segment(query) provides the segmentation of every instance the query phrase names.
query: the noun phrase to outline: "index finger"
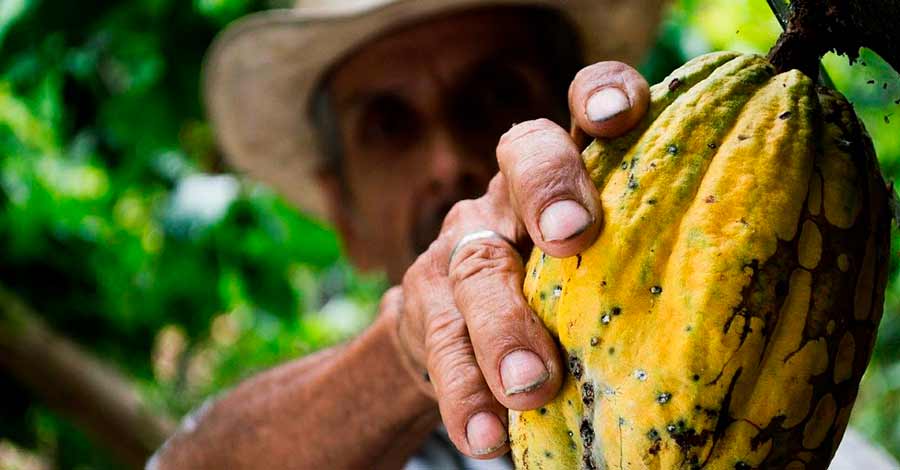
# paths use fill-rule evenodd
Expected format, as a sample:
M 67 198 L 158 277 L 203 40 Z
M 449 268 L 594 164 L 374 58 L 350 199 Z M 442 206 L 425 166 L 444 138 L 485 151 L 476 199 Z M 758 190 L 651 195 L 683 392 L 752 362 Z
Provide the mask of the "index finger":
M 566 257 L 575 255 L 590 246 L 598 234 L 602 216 L 599 193 L 590 178 L 582 160 L 580 151 L 566 131 L 550 120 L 540 119 L 516 125 L 501 137 L 497 150 L 497 157 L 502 175 L 505 179 L 513 208 L 534 243 L 546 253 L 555 257 Z

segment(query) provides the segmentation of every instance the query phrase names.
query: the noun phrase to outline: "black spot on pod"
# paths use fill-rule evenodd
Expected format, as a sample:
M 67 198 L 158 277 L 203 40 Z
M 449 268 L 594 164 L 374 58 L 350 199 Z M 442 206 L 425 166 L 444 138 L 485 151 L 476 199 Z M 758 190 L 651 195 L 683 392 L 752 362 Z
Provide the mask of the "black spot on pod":
M 717 148 L 717 144 L 712 142 L 711 142 L 707 144 L 707 146 L 709 149 L 713 149 Z
M 665 404 L 669 402 L 671 400 L 672 394 L 668 392 L 663 392 L 658 395 L 656 399 L 657 403 L 661 404 Z
M 576 255 L 577 262 L 576 265 L 576 269 L 580 268 L 581 262 L 582 262 L 582 258 L 581 254 L 577 254 L 579 255 Z
M 595 346 L 599 345 L 600 341 L 601 340 L 597 337 L 595 336 L 590 339 L 590 344 L 591 346 Z
M 580 434 L 583 444 L 582 467 L 585 470 L 594 470 L 597 468 L 592 453 L 592 445 L 594 437 L 594 431 L 589 419 L 584 419 L 581 424 L 580 429 Z
M 662 290 L 661 286 L 655 285 L 656 286 L 652 286 L 650 289 L 651 294 L 657 295 L 661 294 Z
M 700 376 L 699 374 L 695 374 L 692 376 L 692 380 L 695 381 L 695 382 L 700 380 Z
M 542 415 L 546 415 L 548 410 L 544 407 L 543 407 L 539 409 L 539 413 Z
M 734 468 L 736 470 L 751 470 L 752 467 L 750 465 L 743 461 L 737 461 L 739 462 L 735 463 Z
M 591 406 L 594 401 L 594 388 L 591 382 L 585 382 L 582 386 L 582 399 L 583 403 L 587 406 Z
M 622 162 L 620 166 L 622 170 L 627 170 L 628 168 L 628 161 L 622 161 Z
M 589 447 L 592 443 L 594 438 L 594 431 L 590 421 L 588 419 L 584 419 L 581 424 L 580 429 L 580 434 L 583 441 L 585 447 Z
M 627 188 L 633 190 L 638 188 L 638 184 L 635 178 L 633 173 L 632 172 L 629 176 L 628 182 L 627 184 Z
M 785 111 L 778 116 L 779 119 L 784 120 L 785 120 L 791 117 L 792 113 L 791 111 Z
M 576 380 L 580 380 L 583 372 L 582 364 L 580 360 L 577 356 L 571 355 L 568 361 L 568 365 L 570 373 L 574 376 Z
M 683 83 L 680 79 L 676 77 L 671 80 L 668 85 L 668 89 L 669 91 L 673 91 L 679 88 Z
M 677 155 L 678 151 L 678 147 L 674 144 L 670 144 L 667 148 L 666 150 L 668 154 L 673 155 Z
M 610 312 L 613 316 L 617 316 L 621 314 L 621 307 L 617 306 L 615 306 L 611 308 Z

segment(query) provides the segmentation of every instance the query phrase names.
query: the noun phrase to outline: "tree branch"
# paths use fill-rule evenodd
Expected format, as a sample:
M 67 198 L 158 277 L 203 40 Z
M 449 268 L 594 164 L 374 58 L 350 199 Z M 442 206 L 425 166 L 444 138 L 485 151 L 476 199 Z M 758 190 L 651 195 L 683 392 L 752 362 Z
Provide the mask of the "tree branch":
M 175 421 L 152 410 L 144 403 L 131 383 L 120 373 L 71 342 L 49 329 L 37 314 L 20 298 L 0 285 L 0 366 L 5 368 L 18 380 L 44 399 L 48 405 L 73 421 L 125 463 L 135 468 L 142 468 L 147 459 L 175 429 Z
M 893 0 L 791 0 L 792 13 L 787 28 L 769 54 L 770 59 L 779 71 L 797 68 L 812 77 L 817 76 L 818 59 L 830 50 L 847 55 L 851 61 L 856 60 L 860 47 L 868 47 L 900 73 L 900 29 L 896 25 L 900 20 L 900 2 Z

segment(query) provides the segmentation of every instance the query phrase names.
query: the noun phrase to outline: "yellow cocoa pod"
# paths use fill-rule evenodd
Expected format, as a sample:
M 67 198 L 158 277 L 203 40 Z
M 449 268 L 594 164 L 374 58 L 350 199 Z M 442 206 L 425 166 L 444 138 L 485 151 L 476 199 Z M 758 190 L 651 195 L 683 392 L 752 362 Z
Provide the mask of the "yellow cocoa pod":
M 524 291 L 530 303 L 559 342 L 568 367 L 560 395 L 538 411 L 510 412 L 510 436 L 514 459 L 519 469 L 727 469 L 826 468 L 842 435 L 871 351 L 883 307 L 889 252 L 889 196 L 869 138 L 847 101 L 835 91 L 820 88 L 798 70 L 778 74 L 765 57 L 717 52 L 694 59 L 651 88 L 652 102 L 646 118 L 633 132 L 613 140 L 596 140 L 583 154 L 585 165 L 601 193 L 603 224 L 596 244 L 578 256 L 557 260 L 535 250 L 528 263 Z

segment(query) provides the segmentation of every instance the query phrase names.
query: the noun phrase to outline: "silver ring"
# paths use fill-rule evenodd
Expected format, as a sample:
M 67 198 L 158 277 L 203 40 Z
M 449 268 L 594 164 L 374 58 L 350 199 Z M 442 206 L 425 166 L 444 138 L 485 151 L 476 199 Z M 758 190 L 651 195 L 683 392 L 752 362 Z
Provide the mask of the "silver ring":
M 491 230 L 486 229 L 469 233 L 460 238 L 451 251 L 448 260 L 448 268 L 452 264 L 452 260 L 457 252 L 465 245 L 476 240 L 494 238 L 502 240 L 508 243 L 512 246 L 516 245 L 508 238 L 498 233 Z

